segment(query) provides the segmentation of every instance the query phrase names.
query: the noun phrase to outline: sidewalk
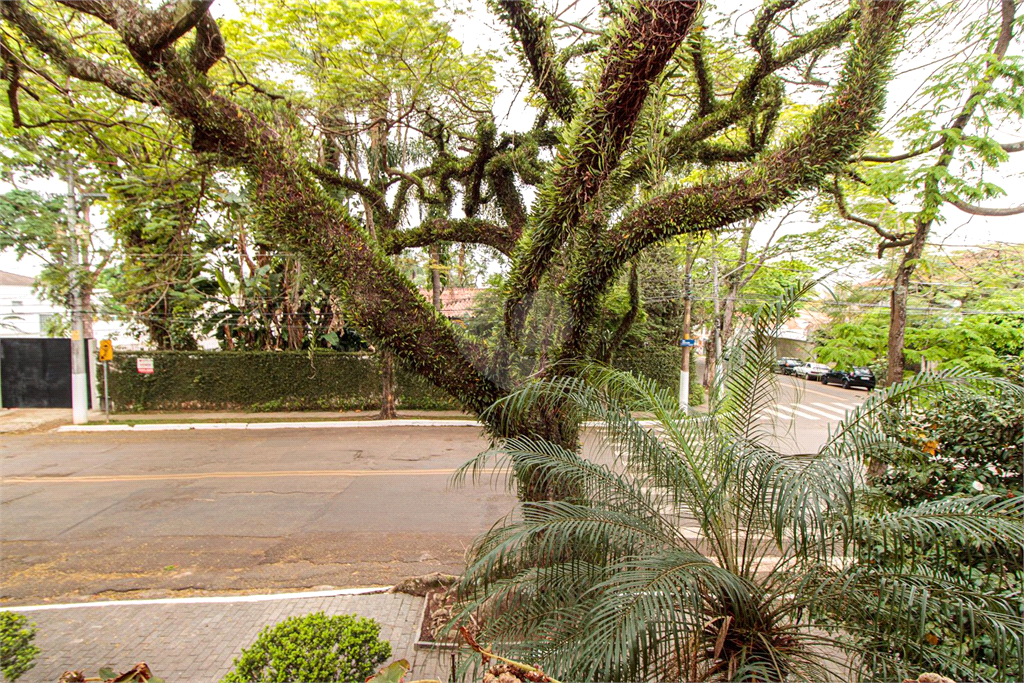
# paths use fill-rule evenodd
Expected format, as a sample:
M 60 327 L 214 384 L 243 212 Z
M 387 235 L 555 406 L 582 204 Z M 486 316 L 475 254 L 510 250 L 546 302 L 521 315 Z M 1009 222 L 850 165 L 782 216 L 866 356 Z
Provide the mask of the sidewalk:
M 223 425 L 236 425 L 242 429 L 244 425 L 289 424 L 296 426 L 327 423 L 375 423 L 402 426 L 415 421 L 433 421 L 441 425 L 456 423 L 477 424 L 474 416 L 458 411 L 403 410 L 399 412 L 397 420 L 375 421 L 376 411 L 287 411 L 271 412 L 203 411 L 121 413 L 111 414 L 109 425 L 123 428 L 133 425 L 141 426 L 218 424 Z M 72 430 L 72 411 L 68 409 L 43 409 L 19 408 L 0 410 L 0 433 L 6 434 L 48 431 L 66 427 Z M 103 411 L 90 410 L 88 427 L 107 426 L 106 417 Z
M 252 602 L 252 596 L 233 602 L 203 603 L 176 601 L 158 605 L 127 601 L 118 605 L 104 604 L 21 612 L 38 626 L 35 644 L 41 651 L 34 665 L 18 683 L 54 683 L 65 670 L 83 670 L 86 676 L 95 676 L 100 668 L 108 666 L 119 673 L 144 660 L 155 675 L 169 683 L 216 682 L 231 670 L 234 658 L 254 641 L 262 629 L 288 617 L 322 611 L 329 615 L 350 614 L 373 618 L 381 625 L 381 639 L 390 642 L 393 652 L 388 662 L 405 658 L 413 665 L 412 677 L 449 681 L 450 658 L 430 650 L 414 650 L 424 598 L 397 593 L 328 596 L 312 593 Z
M 277 421 L 335 421 L 374 420 L 377 415 L 377 410 L 363 411 L 285 411 L 263 412 L 228 411 L 197 411 L 117 413 L 110 416 L 111 423 L 188 422 L 247 422 L 251 423 Z M 400 419 L 457 419 L 476 420 L 473 416 L 460 411 L 450 410 L 400 410 L 396 416 Z M 102 411 L 90 412 L 90 423 L 104 423 L 105 419 Z
M 72 409 L 58 409 L 16 408 L 14 409 L 0 409 L 0 433 L 5 434 L 44 430 L 48 430 L 72 422 Z M 94 414 L 90 419 L 102 419 L 102 413 Z

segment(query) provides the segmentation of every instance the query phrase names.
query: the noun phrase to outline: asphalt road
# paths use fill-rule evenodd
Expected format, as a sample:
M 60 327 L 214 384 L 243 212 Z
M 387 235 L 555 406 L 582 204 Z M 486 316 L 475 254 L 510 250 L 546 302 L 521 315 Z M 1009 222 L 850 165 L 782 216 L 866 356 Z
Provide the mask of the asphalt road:
M 778 399 L 774 407 L 761 412 L 760 420 L 774 429 L 778 442 L 777 447 L 784 452 L 795 453 L 814 453 L 827 441 L 830 429 L 834 430 L 846 413 L 859 407 L 868 395 L 868 391 L 861 388 L 844 389 L 833 385 L 823 385 L 817 381 L 809 381 L 790 376 L 782 376 L 778 378 Z
M 401 578 L 436 571 L 456 572 L 472 539 L 514 508 L 514 495 L 488 482 L 453 490 L 448 484 L 453 470 L 488 446 L 477 428 L 416 428 L 376 429 L 55 434 L 4 437 L 2 447 L 0 599 L 7 604 L 120 597 L 161 597 L 206 592 L 386 585 Z
M 390 584 L 404 577 L 439 571 L 459 573 L 466 550 L 477 536 L 515 508 L 515 498 L 498 482 L 487 481 L 455 489 L 450 484 L 451 472 L 488 446 L 478 428 L 421 427 L 332 430 L 314 429 L 5 435 L 0 446 L 3 479 L 0 494 L 0 601 L 12 604 Z M 867 396 L 864 390 L 845 390 L 787 377 L 780 379 L 780 401 L 760 418 L 776 430 L 781 448 L 789 452 L 811 452 L 823 443 L 830 427 Z

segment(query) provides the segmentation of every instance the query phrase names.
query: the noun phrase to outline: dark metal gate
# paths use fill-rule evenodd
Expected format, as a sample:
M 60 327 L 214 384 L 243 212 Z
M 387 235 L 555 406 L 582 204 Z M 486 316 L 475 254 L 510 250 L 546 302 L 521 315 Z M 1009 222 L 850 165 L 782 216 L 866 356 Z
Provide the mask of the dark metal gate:
M 0 339 L 0 394 L 3 408 L 72 408 L 71 358 L 71 341 L 67 339 Z

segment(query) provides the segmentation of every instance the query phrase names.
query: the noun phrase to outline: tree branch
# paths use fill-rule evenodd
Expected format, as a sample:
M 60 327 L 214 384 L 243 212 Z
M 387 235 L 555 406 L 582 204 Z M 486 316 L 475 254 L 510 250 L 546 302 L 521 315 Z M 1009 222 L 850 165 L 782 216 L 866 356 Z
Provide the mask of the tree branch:
M 365 199 L 378 210 L 386 208 L 385 196 L 378 190 L 360 181 L 339 174 L 325 167 L 308 162 L 307 167 L 316 178 L 333 187 L 354 193 Z
M 700 5 L 696 0 L 661 1 L 657 0 L 639 0 L 626 12 L 610 46 L 608 61 L 601 76 L 595 96 L 586 110 L 578 114 L 567 137 L 571 142 L 563 155 L 557 158 L 548 182 L 542 187 L 537 202 L 536 225 L 519 249 L 509 278 L 505 310 L 506 333 L 514 340 L 528 310 L 527 301 L 537 289 L 554 253 L 580 223 L 588 205 L 597 195 L 608 176 L 615 168 L 629 140 L 651 87 L 688 33 Z
M 146 13 L 146 28 L 137 36 L 136 45 L 150 55 L 154 55 L 173 45 L 178 39 L 197 26 L 206 15 L 214 0 L 169 0 L 155 10 Z
M 901 154 L 893 155 L 861 155 L 853 160 L 860 161 L 878 163 L 888 163 L 901 161 L 916 157 L 938 149 L 943 145 L 942 141 L 938 141 L 923 149 L 909 151 Z
M 117 94 L 135 101 L 155 105 L 156 99 L 149 87 L 125 71 L 78 55 L 69 44 L 50 33 L 37 19 L 24 9 L 21 0 L 4 0 L 0 5 L 0 14 L 18 28 L 35 47 L 49 56 L 69 75 L 80 80 L 102 84 Z
M 793 63 L 806 55 L 840 44 L 849 33 L 861 10 L 852 9 L 819 27 L 787 43 L 775 52 L 770 51 L 755 29 L 760 26 L 767 30 L 764 20 L 783 9 L 780 3 L 776 3 L 763 10 L 750 36 L 751 42 L 760 44 L 764 53 L 740 83 L 730 99 L 722 103 L 706 115 L 697 114 L 667 138 L 664 147 L 664 154 L 669 161 L 677 165 L 695 160 L 700 150 L 696 147 L 700 142 L 706 140 L 755 113 L 758 108 L 759 98 L 769 93 L 765 93 L 766 80 L 772 73 Z M 625 174 L 632 178 L 638 169 L 630 168 Z M 766 97 L 766 104 L 773 105 L 776 99 Z
M 877 221 L 863 218 L 855 215 L 850 212 L 843 192 L 837 177 L 833 177 L 833 182 L 823 188 L 834 197 L 838 211 L 841 217 L 846 220 L 870 227 L 874 230 L 881 236 L 887 239 L 894 240 L 899 238 L 884 230 Z
M 703 28 L 695 29 L 689 42 L 689 49 L 694 69 L 694 73 L 698 88 L 698 103 L 697 116 L 703 117 L 712 112 L 717 104 L 714 92 L 714 81 L 705 59 L 706 43 Z
M 854 160 L 859 161 L 878 163 L 888 163 L 901 161 L 916 157 L 938 149 L 943 146 L 944 141 L 940 140 L 933 143 L 927 147 L 919 150 L 911 151 L 900 154 L 887 156 L 881 155 L 861 155 Z M 1024 150 L 1024 142 L 1018 142 L 1014 143 L 996 143 L 1007 153 L 1015 153 Z
M 1024 205 L 1014 207 L 1000 208 L 987 208 L 967 203 L 952 195 L 947 194 L 945 198 L 946 201 L 962 211 L 972 215 L 994 217 L 1001 217 L 1017 215 L 1024 213 Z
M 496 0 L 494 5 L 499 15 L 512 29 L 513 39 L 520 44 L 535 85 L 544 96 L 553 112 L 566 123 L 572 120 L 577 98 L 576 93 L 562 65 L 555 59 L 556 49 L 551 36 L 550 25 L 539 16 L 531 0 Z
M 884 104 L 896 42 L 897 31 L 905 6 L 901 1 L 883 1 L 866 4 L 857 38 L 846 60 L 841 79 L 830 98 L 816 109 L 801 132 L 745 172 L 723 181 L 671 191 L 647 201 L 626 215 L 585 257 L 577 254 L 564 287 L 570 308 L 570 328 L 560 352 L 560 358 L 578 357 L 584 347 L 594 304 L 621 265 L 650 245 L 676 235 L 710 231 L 761 214 L 792 199 L 802 189 L 818 186 L 824 176 L 840 171 L 844 163 L 876 126 Z
M 429 246 L 442 242 L 452 242 L 487 245 L 496 249 L 507 256 L 511 254 L 520 235 L 519 231 L 487 220 L 473 218 L 457 219 L 438 219 L 427 219 L 416 228 L 391 232 L 381 243 L 385 253 L 396 255 L 408 248 Z
M 196 69 L 202 73 L 206 73 L 215 64 L 226 55 L 226 46 L 218 25 L 208 11 L 200 20 L 196 26 L 196 33 L 194 41 L 191 47 L 191 60 Z M 246 83 L 258 91 L 262 89 L 251 84 L 246 79 Z

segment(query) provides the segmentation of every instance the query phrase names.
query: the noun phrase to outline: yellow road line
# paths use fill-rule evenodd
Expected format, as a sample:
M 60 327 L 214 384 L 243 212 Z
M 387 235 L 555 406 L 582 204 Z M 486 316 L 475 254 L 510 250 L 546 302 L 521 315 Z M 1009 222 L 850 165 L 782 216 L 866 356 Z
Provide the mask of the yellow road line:
M 180 473 L 141 475 L 91 475 L 60 477 L 48 476 L 23 476 L 5 477 L 0 480 L 0 484 L 81 483 L 98 483 L 148 481 L 221 479 L 292 477 L 354 477 L 448 475 L 454 473 L 456 469 L 423 469 L 421 470 L 341 470 L 287 471 Z

